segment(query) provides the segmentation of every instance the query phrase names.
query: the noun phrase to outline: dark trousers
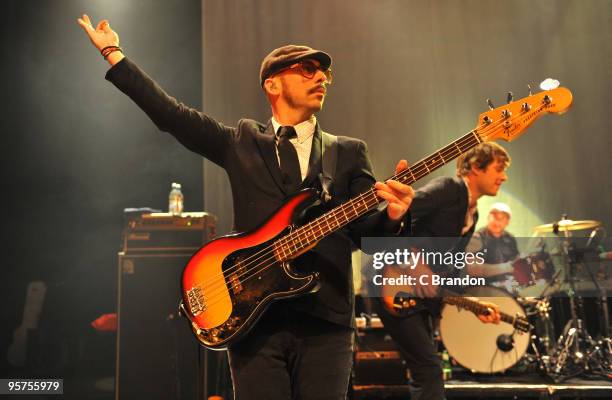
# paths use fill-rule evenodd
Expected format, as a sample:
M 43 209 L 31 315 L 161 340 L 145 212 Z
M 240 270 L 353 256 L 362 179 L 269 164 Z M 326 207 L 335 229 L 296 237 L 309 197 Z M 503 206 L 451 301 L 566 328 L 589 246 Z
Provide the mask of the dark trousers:
M 396 317 L 390 314 L 378 303 L 378 313 L 387 331 L 397 343 L 410 371 L 413 382 L 410 388 L 412 400 L 440 400 L 445 399 L 443 378 L 439 354 L 438 356 L 433 338 L 433 325 L 431 315 L 426 311 L 418 312 L 405 317 Z
M 306 314 L 279 308 L 265 315 L 247 336 L 232 346 L 228 352 L 235 396 L 236 400 L 276 400 L 293 399 L 297 400 L 322 399 L 337 400 L 346 398 L 353 354 L 353 330 Z

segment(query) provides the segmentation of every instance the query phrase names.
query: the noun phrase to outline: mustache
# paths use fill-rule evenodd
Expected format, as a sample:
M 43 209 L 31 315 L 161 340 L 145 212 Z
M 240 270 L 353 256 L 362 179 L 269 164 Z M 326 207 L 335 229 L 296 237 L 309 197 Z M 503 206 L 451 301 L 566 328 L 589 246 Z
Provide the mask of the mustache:
M 318 92 L 322 90 L 325 95 L 327 91 L 326 84 L 324 83 L 317 85 L 311 89 L 309 90 L 309 94 L 314 94 L 312 93 Z

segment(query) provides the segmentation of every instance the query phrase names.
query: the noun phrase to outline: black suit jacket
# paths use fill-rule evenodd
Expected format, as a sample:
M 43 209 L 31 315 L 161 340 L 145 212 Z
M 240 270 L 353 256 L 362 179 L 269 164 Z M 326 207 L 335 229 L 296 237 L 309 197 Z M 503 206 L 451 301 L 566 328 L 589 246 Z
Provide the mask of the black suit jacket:
M 474 223 L 468 231 L 462 236 L 461 232 L 465 223 L 465 219 L 468 208 L 468 189 L 463 179 L 459 178 L 440 177 L 433 180 L 423 187 L 416 191 L 411 207 L 412 224 L 411 222 L 412 236 L 423 238 L 422 247 L 432 251 L 464 251 L 474 231 L 478 218 L 478 212 L 474 216 Z M 414 310 L 415 312 L 427 309 L 434 315 L 439 315 L 441 303 L 438 298 L 422 302 L 423 306 Z M 451 267 L 430 266 L 434 272 L 449 276 L 457 276 L 461 275 L 461 270 Z M 433 238 L 454 238 L 451 240 L 437 241 Z
M 279 208 L 290 193 L 285 193 L 276 152 L 273 128 L 270 122 L 265 125 L 249 119 L 241 119 L 235 127 L 227 127 L 208 116 L 177 101 L 168 95 L 149 77 L 129 59 L 125 58 L 108 71 L 106 78 L 127 95 L 147 114 L 160 130 L 168 132 L 189 149 L 200 154 L 226 170 L 231 184 L 234 210 L 234 223 L 236 231 L 249 231 L 261 224 Z M 352 327 L 354 323 L 353 313 L 354 297 L 352 281 L 351 256 L 352 244 L 360 245 L 360 236 L 383 236 L 393 234 L 398 225 L 391 222 L 384 211 L 377 211 L 324 239 L 311 251 L 301 258 L 301 267 L 306 270 L 317 270 L 321 276 L 321 288 L 317 293 L 292 300 L 284 300 L 285 306 L 306 312 L 338 324 Z M 365 143 L 360 140 L 339 136 L 337 144 L 337 165 L 331 192 L 332 198 L 327 207 L 333 207 L 369 189 L 375 182 Z M 318 125 L 314 135 L 308 173 L 301 187 L 319 187 L 318 175 L 321 170 L 321 130 Z
M 439 177 L 415 192 L 415 196 L 411 205 L 412 223 L 412 231 L 414 236 L 427 237 L 462 237 L 461 232 L 465 223 L 465 218 L 468 208 L 468 189 L 462 178 Z M 469 238 L 473 233 L 478 217 L 478 213 L 474 217 L 474 224 L 471 228 L 463 237 Z

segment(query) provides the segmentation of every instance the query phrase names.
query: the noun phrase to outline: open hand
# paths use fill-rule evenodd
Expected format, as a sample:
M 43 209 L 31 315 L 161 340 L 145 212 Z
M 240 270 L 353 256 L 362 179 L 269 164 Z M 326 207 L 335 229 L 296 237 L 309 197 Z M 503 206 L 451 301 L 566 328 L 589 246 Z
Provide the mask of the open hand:
M 99 50 L 101 50 L 108 46 L 119 46 L 119 35 L 111 29 L 108 20 L 104 19 L 99 22 L 95 29 L 92 25 L 90 18 L 85 14 L 80 18 L 77 19 L 78 23 L 88 35 L 93 45 Z

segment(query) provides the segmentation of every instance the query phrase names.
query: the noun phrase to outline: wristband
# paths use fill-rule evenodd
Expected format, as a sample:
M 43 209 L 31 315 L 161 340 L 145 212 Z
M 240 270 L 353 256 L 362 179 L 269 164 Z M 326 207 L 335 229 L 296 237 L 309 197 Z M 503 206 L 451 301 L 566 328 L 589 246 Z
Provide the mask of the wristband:
M 117 46 L 107 46 L 100 50 L 100 52 L 104 59 L 108 59 L 106 58 L 112 53 L 116 51 L 123 53 L 123 51 L 121 47 Z

